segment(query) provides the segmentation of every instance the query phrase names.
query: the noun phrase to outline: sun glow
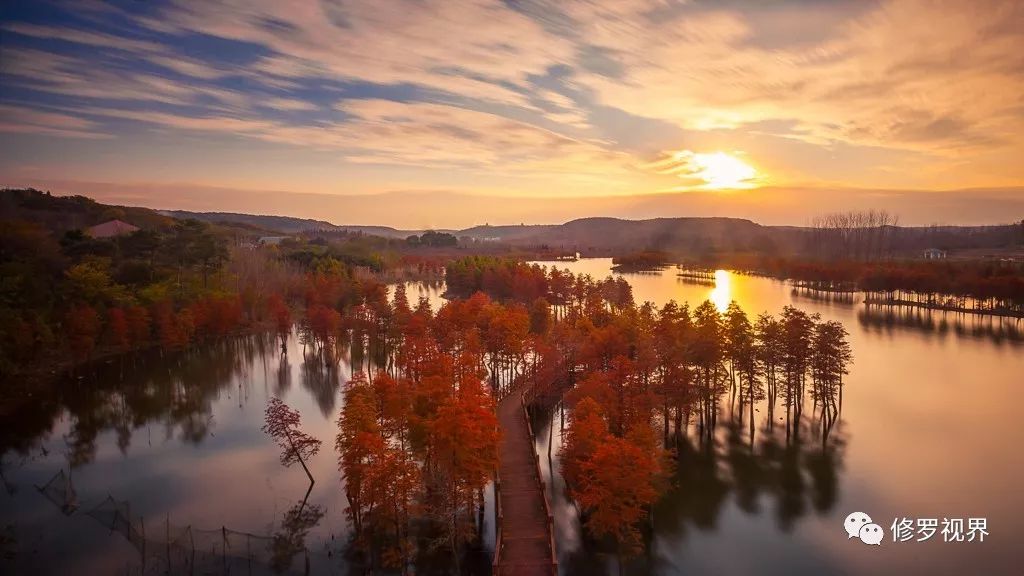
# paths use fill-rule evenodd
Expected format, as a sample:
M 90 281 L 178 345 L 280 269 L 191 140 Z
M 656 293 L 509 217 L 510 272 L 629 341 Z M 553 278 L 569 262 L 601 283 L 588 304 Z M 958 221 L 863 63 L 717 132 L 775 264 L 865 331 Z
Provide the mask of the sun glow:
M 714 275 L 715 277 L 715 286 L 710 294 L 709 298 L 719 313 L 724 313 L 727 309 L 731 300 L 730 272 L 723 270 L 716 270 Z
M 699 153 L 687 149 L 666 153 L 659 159 L 643 166 L 659 174 L 676 176 L 686 181 L 686 185 L 674 190 L 718 190 L 754 188 L 763 183 L 764 178 L 756 169 L 733 154 L 722 151 Z
M 704 188 L 715 189 L 730 189 L 749 188 L 753 187 L 757 172 L 754 168 L 739 159 L 724 152 L 716 152 L 712 153 L 694 153 L 691 160 L 694 167 L 693 177 L 705 180 Z

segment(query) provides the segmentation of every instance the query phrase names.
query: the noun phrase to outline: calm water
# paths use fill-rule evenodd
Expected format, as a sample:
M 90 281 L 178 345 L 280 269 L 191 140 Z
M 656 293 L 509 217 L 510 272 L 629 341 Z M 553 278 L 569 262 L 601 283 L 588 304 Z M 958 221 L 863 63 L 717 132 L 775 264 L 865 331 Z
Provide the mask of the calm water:
M 323 515 L 305 536 L 313 573 L 344 574 L 351 571 L 342 554 L 350 532 L 345 516 L 346 500 L 333 446 L 341 404 L 341 386 L 351 375 L 352 367 L 346 359 L 333 371 L 303 360 L 302 346 L 294 334 L 288 341 L 288 355 L 281 357 L 279 342 L 257 337 L 241 338 L 182 353 L 162 355 L 157 352 L 105 363 L 60 387 L 55 396 L 45 398 L 0 428 L 4 493 L 0 495 L 0 534 L 3 538 L 0 573 L 81 575 L 163 573 L 164 545 L 148 543 L 146 567 L 141 566 L 141 549 L 118 532 L 123 526 L 110 521 L 105 499 L 128 503 L 134 530 L 144 524 L 147 540 L 167 540 L 163 535 L 191 525 L 194 539 L 221 545 L 220 529 L 230 530 L 230 543 L 274 545 L 263 537 L 287 534 L 284 515 L 302 502 L 309 483 L 301 467 L 282 468 L 275 443 L 261 431 L 267 399 L 276 395 L 301 413 L 304 430 L 323 441 L 322 451 L 308 463 L 316 482 L 303 509 L 318 509 Z M 73 465 L 70 483 L 77 494 L 78 509 L 66 516 L 61 509 L 64 499 L 48 500 L 39 490 L 57 473 Z M 410 302 L 426 296 L 437 306 L 441 301 L 438 289 L 408 285 Z M 231 574 L 271 573 L 267 566 L 231 565 Z M 487 541 L 493 549 L 493 505 L 488 501 Z M 303 573 L 305 554 L 297 554 L 289 565 L 292 573 Z M 222 574 L 219 547 L 211 562 L 199 566 Z
M 1024 322 L 953 315 L 866 309 L 859 299 L 842 302 L 818 300 L 795 294 L 787 284 L 769 279 L 721 273 L 715 286 L 680 281 L 672 269 L 662 273 L 627 275 L 637 301 L 649 300 L 660 305 L 671 299 L 695 305 L 709 298 L 722 310 L 733 298 L 752 316 L 764 311 L 777 313 L 788 303 L 846 325 L 856 360 L 847 379 L 842 413 L 824 448 L 808 426 L 800 444 L 786 448 L 784 434 L 767 435 L 759 420 L 752 452 L 745 427 L 735 434 L 722 424 L 713 450 L 685 449 L 673 480 L 676 485 L 654 509 L 651 554 L 630 564 L 629 574 L 1022 574 L 1024 555 L 1019 546 L 1024 530 L 1024 424 L 1020 417 L 1020 395 L 1024 381 L 1024 347 L 1018 338 Z M 558 548 L 564 574 L 616 573 L 614 558 L 581 541 L 575 508 L 564 498 L 558 476 L 559 414 L 554 415 L 554 430 L 539 428 L 537 451 L 546 456 L 551 435 Z M 940 534 L 925 542 L 892 542 L 889 528 L 895 518 L 938 518 L 941 532 L 942 518 L 987 517 L 989 535 L 983 543 L 944 543 Z M 887 539 L 878 547 L 847 539 L 843 524 L 846 515 L 864 511 L 886 530 Z M 608 274 L 610 261 L 593 259 L 559 266 L 600 278 Z
M 724 425 L 713 451 L 683 450 L 674 487 L 654 509 L 651 554 L 629 565 L 631 574 L 885 574 L 918 571 L 937 574 L 1019 574 L 1024 557 L 1016 545 L 1024 531 L 1024 499 L 1018 478 L 1024 470 L 1024 431 L 1016 403 L 1024 371 L 1024 346 L 1007 335 L 1024 326 L 1014 321 L 923 314 L 891 315 L 850 302 L 825 302 L 797 296 L 782 282 L 728 274 L 717 287 L 681 282 L 668 270 L 661 274 L 628 276 L 638 301 L 712 301 L 721 306 L 735 298 L 751 315 L 792 304 L 845 323 L 856 357 L 844 398 L 843 412 L 824 449 L 809 432 L 801 445 L 786 447 L 784 438 L 772 439 L 758 426 L 753 454 L 746 433 L 730 434 Z M 342 550 L 349 533 L 344 514 L 346 504 L 333 446 L 342 385 L 352 370 L 346 362 L 332 372 L 302 363 L 302 346 L 293 338 L 285 362 L 274 343 L 249 337 L 177 355 L 152 355 L 98 366 L 95 375 L 73 381 L 0 428 L 4 493 L 0 495 L 0 573 L 71 574 L 140 573 L 140 551 L 90 513 L 108 497 L 130 503 L 130 515 L 143 518 L 148 539 L 167 525 L 211 532 L 222 528 L 263 537 L 282 533 L 286 514 L 303 500 L 308 482 L 300 468 L 282 469 L 274 443 L 260 431 L 266 399 L 276 394 L 301 412 L 305 429 L 325 442 L 321 453 L 309 463 L 316 482 L 307 502 L 324 515 L 305 537 L 313 573 L 347 573 Z M 887 530 L 894 518 L 986 517 L 990 534 L 984 543 L 909 542 L 871 547 L 845 537 L 842 521 L 849 512 L 865 511 Z M 581 540 L 575 509 L 562 497 L 557 475 L 558 415 L 553 429 L 539 428 L 538 451 L 546 455 L 551 433 L 558 546 L 564 574 L 616 573 L 614 559 Z M 71 464 L 79 508 L 69 516 L 36 489 Z M 559 265 L 600 278 L 608 274 L 610 260 L 589 260 Z M 408 287 L 410 302 L 422 295 L 439 304 L 438 290 Z M 145 571 L 159 574 L 157 561 L 149 560 Z M 290 565 L 301 572 L 303 559 L 300 555 Z

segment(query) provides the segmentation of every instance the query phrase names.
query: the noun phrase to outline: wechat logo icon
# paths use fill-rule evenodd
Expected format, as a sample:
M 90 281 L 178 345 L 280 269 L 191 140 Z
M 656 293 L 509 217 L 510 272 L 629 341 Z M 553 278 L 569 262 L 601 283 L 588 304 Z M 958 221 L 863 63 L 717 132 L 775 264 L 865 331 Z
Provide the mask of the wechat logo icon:
M 848 539 L 856 538 L 860 539 L 863 543 L 871 545 L 879 545 L 885 536 L 883 528 L 877 524 L 873 523 L 872 519 L 866 513 L 860 512 L 855 512 L 848 515 L 844 521 L 844 527 L 848 535 Z

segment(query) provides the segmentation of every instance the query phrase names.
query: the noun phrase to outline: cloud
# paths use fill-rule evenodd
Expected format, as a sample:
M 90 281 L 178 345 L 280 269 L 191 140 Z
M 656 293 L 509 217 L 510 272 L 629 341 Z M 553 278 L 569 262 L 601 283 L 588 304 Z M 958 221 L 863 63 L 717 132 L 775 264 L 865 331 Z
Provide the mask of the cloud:
M 405 103 L 379 99 L 358 99 L 339 102 L 336 107 L 344 119 L 309 126 L 257 117 L 215 115 L 200 117 L 155 112 L 96 108 L 84 109 L 84 113 L 140 122 L 166 129 L 241 135 L 274 143 L 336 152 L 339 158 L 358 164 L 377 164 L 486 171 L 492 175 L 511 174 L 521 177 L 540 177 L 554 173 L 607 178 L 606 186 L 633 173 L 631 156 L 604 149 L 601 143 L 575 139 L 529 124 L 498 115 L 435 103 Z
M 0 132 L 30 134 L 40 134 L 71 138 L 97 139 L 110 138 L 113 136 L 99 131 L 97 123 L 78 117 L 61 113 L 43 111 L 21 107 L 0 105 Z
M 268 108 L 289 111 L 308 111 L 317 110 L 318 106 L 311 102 L 294 98 L 270 97 L 263 101 L 261 105 Z
M 211 85 L 203 85 L 154 73 L 144 72 L 118 65 L 114 62 L 104 62 L 98 58 L 53 53 L 37 49 L 18 47 L 5 48 L 0 72 L 17 86 L 68 100 L 89 99 L 106 103 L 130 101 L 141 103 L 177 105 L 189 105 L 206 96 L 220 102 L 238 102 L 238 94 L 230 90 Z
M 1024 5 L 1007 1 L 968 3 L 949 1 L 895 0 L 865 7 L 839 2 L 831 10 L 805 9 L 804 3 L 775 3 L 795 8 L 766 19 L 757 10 L 740 11 L 738 3 L 703 3 L 675 17 L 652 22 L 646 5 L 616 14 L 623 19 L 613 28 L 604 27 L 601 15 L 570 2 L 565 9 L 591 43 L 616 55 L 624 74 L 612 80 L 598 74 L 581 81 L 593 88 L 602 102 L 634 113 L 669 119 L 683 127 L 696 130 L 737 129 L 769 119 L 795 116 L 809 131 L 808 138 L 819 141 L 838 140 L 853 144 L 943 152 L 953 144 L 977 144 L 979 133 L 994 135 L 989 144 L 1019 145 L 1021 124 L 1004 113 L 1023 90 Z M 792 40 L 765 40 L 769 28 L 780 25 Z M 646 34 L 627 34 L 627 30 L 646 24 Z
M 129 7 L 101 3 L 65 19 L 14 18 L 3 24 L 0 103 L 41 114 L 33 120 L 3 118 L 5 132 L 114 139 L 143 130 L 164 141 L 195 133 L 215 133 L 243 152 L 246 140 L 331 153 L 332 161 L 361 166 L 388 165 L 450 171 L 452 178 L 480 178 L 480 173 L 550 181 L 556 195 L 569 182 L 616 194 L 660 190 L 676 177 L 637 168 L 659 150 L 746 150 L 775 183 L 843 179 L 843 184 L 935 187 L 1019 184 L 1024 174 L 1011 159 L 1024 154 L 1024 5 L 1010 0 L 837 0 L 819 3 L 795 0 L 773 2 L 644 0 L 516 0 L 351 0 L 215 0 L 200 2 L 175 1 Z
M 55 26 L 34 24 L 22 22 L 11 22 L 0 27 L 6 32 L 35 38 L 43 40 L 65 42 L 114 49 L 131 52 L 152 52 L 161 50 L 161 45 L 153 42 L 127 38 L 111 34 L 63 26 Z
M 507 9 L 501 2 L 478 0 L 460 2 L 405 0 L 382 2 L 368 0 L 349 2 L 303 0 L 286 4 L 265 0 L 182 3 L 143 23 L 151 28 L 173 34 L 193 32 L 265 46 L 270 55 L 255 66 L 265 73 L 287 78 L 326 77 L 336 79 L 353 79 L 382 84 L 409 83 L 474 98 L 512 104 L 523 104 L 522 87 L 527 74 L 542 74 L 548 66 L 572 59 L 573 47 L 568 42 L 545 35 L 541 27 L 528 18 Z

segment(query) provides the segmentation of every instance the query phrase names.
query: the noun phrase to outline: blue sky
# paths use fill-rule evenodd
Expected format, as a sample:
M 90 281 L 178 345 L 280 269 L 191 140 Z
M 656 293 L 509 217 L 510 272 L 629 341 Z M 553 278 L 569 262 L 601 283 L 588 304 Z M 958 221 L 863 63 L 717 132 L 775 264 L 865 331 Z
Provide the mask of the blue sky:
M 857 0 L 780 0 L 775 2 L 638 0 L 612 2 L 509 0 L 102 2 L 12 1 L 0 6 L 0 181 L 7 186 L 31 185 L 104 196 L 104 188 L 150 190 L 149 195 L 132 194 L 148 206 L 183 207 L 173 190 L 277 191 L 296 194 L 293 212 L 317 212 L 307 194 L 350 196 L 415 191 L 521 198 L 526 200 L 577 198 L 582 211 L 592 198 L 692 194 L 712 208 L 717 194 L 733 196 L 719 204 L 756 216 L 758 207 L 777 200 L 760 190 L 843 191 L 827 209 L 859 204 L 874 191 L 942 191 L 970 203 L 969 189 L 1019 190 L 1024 180 L 1024 7 L 1013 1 Z M 210 193 L 204 208 L 238 210 L 238 194 Z M 771 217 L 798 222 L 809 215 L 795 207 L 788 216 L 775 205 Z M 451 225 L 478 222 L 486 215 L 450 212 Z

